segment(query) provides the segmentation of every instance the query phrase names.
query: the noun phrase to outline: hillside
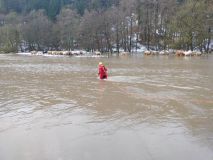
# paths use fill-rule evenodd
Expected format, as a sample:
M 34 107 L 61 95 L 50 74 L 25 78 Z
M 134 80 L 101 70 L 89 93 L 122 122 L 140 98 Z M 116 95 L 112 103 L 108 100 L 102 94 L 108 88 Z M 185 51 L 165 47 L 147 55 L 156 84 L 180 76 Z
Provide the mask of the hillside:
M 210 44 L 212 37 L 213 15 L 213 5 L 212 0 L 130 0 L 42 0 L 0 0 L 0 52 L 14 52 L 28 50 L 72 50 L 76 49 L 97 50 L 104 52 L 118 52 L 121 50 L 131 52 L 142 44 L 147 46 L 148 49 L 155 49 L 155 50 L 172 48 L 177 49 L 210 51 Z

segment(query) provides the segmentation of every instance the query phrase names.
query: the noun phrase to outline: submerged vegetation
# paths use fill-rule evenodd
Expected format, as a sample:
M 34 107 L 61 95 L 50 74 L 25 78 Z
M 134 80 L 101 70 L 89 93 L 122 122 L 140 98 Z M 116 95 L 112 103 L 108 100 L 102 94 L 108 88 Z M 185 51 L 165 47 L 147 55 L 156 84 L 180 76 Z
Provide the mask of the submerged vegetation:
M 101 52 L 118 52 L 122 51 L 132 52 L 144 45 L 149 49 L 155 50 L 170 49 L 198 50 L 208 52 L 211 50 L 211 42 L 213 31 L 213 5 L 212 0 L 122 0 L 0 0 L 0 52 L 13 52 L 24 51 L 41 50 L 45 51 L 50 50 L 66 50 L 83 49 L 93 51 L 97 50 Z

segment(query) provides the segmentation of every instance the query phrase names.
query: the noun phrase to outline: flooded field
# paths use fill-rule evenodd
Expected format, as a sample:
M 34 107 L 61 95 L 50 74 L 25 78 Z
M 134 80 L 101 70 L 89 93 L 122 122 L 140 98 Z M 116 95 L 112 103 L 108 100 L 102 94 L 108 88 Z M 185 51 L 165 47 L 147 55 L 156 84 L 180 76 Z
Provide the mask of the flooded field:
M 11 55 L 0 55 L 0 160 L 7 160 L 213 160 L 213 56 L 191 57 L 149 57 L 137 56 L 116 58 L 66 57 L 54 57 Z M 99 80 L 97 76 L 97 65 L 99 61 L 104 62 L 109 69 L 109 80 Z

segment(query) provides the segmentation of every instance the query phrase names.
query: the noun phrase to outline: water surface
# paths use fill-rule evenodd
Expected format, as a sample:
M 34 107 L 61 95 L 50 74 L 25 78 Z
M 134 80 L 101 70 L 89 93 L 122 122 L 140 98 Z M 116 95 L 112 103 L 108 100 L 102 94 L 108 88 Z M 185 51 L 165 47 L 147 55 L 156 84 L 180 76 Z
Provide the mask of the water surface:
M 141 56 L 104 58 L 78 57 L 54 57 L 11 55 L 0 55 L 0 160 L 7 160 L 85 160 L 116 160 L 120 159 L 131 160 L 173 160 L 188 159 L 199 160 L 203 159 L 208 160 L 213 160 L 213 56 L 193 57 L 182 58 L 178 57 L 145 57 Z M 99 80 L 97 76 L 97 65 L 99 61 L 103 61 L 109 69 L 109 80 Z

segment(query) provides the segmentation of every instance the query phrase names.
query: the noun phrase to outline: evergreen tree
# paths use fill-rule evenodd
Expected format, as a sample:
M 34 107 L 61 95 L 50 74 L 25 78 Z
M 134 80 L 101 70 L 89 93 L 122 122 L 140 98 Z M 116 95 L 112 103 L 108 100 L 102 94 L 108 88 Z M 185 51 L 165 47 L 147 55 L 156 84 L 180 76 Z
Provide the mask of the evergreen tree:
M 60 11 L 61 7 L 61 3 L 62 5 L 61 0 L 50 0 L 48 9 L 47 10 L 47 14 L 51 19 L 55 19 L 56 15 L 58 15 Z

